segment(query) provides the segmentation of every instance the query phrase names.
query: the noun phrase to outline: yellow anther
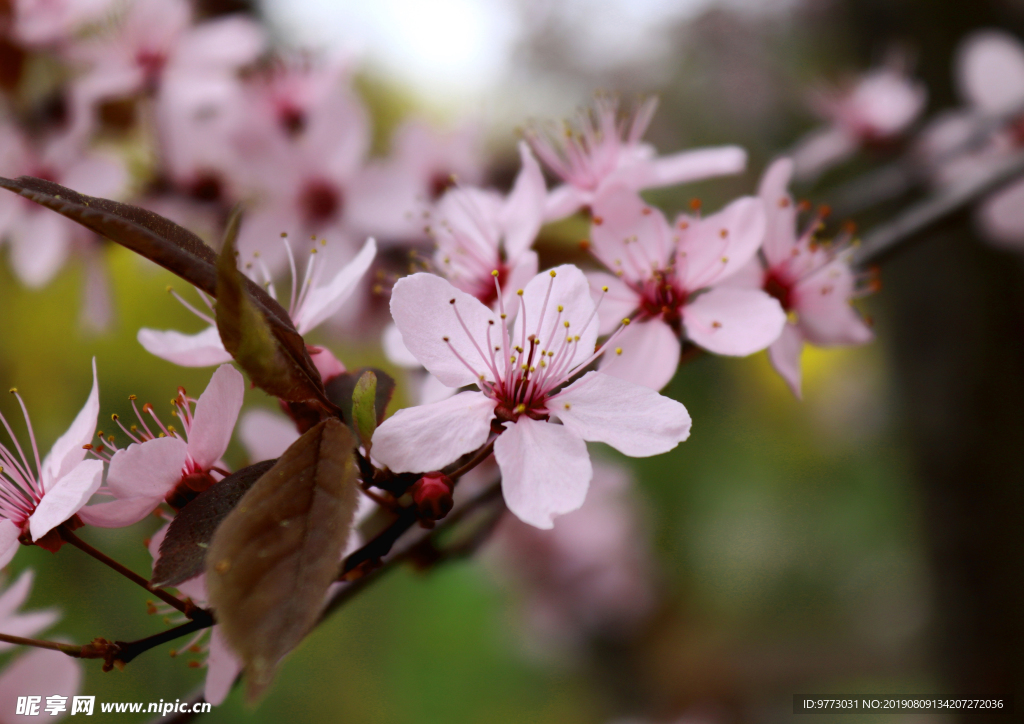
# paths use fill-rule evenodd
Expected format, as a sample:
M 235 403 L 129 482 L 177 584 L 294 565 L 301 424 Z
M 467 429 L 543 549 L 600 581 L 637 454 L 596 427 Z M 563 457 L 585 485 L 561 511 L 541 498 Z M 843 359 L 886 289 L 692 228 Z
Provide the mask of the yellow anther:
M 621 347 L 617 347 L 615 350 L 616 355 L 621 355 L 622 353 L 622 349 Z
M 630 323 L 630 319 L 628 318 L 623 318 L 622 323 L 624 326 L 628 326 Z
M 520 413 L 521 413 L 525 412 L 526 408 L 524 403 L 521 403 L 515 407 L 515 412 Z
M 723 228 L 724 229 L 721 229 L 719 233 L 721 238 L 727 238 L 729 234 L 728 230 Z
M 559 312 L 563 312 L 564 310 L 564 309 L 563 305 L 558 305 L 557 307 L 557 311 Z
M 137 398 L 137 396 L 133 394 L 130 394 L 129 396 L 129 400 L 131 401 L 135 401 Z
M 160 432 L 157 437 L 162 438 L 166 437 L 166 435 L 164 432 Z
M 12 394 L 17 394 L 17 388 L 15 387 L 13 387 L 9 389 L 9 392 Z
M 551 270 L 549 273 L 552 278 L 556 277 L 556 272 L 555 270 Z
M 172 433 L 176 433 L 177 431 L 175 427 L 171 425 L 168 425 L 167 428 L 168 432 Z
M 111 416 L 112 421 L 117 422 L 119 418 L 118 414 L 117 413 L 113 413 Z
M 499 275 L 499 273 L 497 269 L 493 270 L 492 269 L 491 275 L 494 277 L 498 277 Z
M 280 235 L 281 238 L 287 238 L 288 235 L 287 232 L 281 232 Z
M 607 286 L 603 286 L 602 289 L 602 291 L 606 293 L 609 291 L 609 287 Z
M 569 403 L 565 403 L 564 405 L 564 409 L 568 410 L 571 409 L 571 404 Z
M 563 323 L 565 328 L 569 328 L 570 326 L 570 322 L 567 320 Z
M 724 264 L 728 263 L 729 259 L 728 257 L 724 256 L 721 259 L 722 263 Z
M 520 289 L 516 291 L 518 296 L 523 296 L 523 289 Z
M 170 284 L 166 287 L 166 291 L 169 293 L 173 293 L 173 288 Z

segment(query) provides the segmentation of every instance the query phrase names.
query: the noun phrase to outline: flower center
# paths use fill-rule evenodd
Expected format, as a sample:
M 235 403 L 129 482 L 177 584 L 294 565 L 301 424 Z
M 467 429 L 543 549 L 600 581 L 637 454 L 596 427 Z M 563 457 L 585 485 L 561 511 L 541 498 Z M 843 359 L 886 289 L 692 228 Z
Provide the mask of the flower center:
M 770 271 L 764 283 L 764 291 L 779 301 L 783 309 L 788 312 L 792 307 L 792 285 L 781 278 L 781 277 L 776 271 Z
M 337 185 L 322 179 L 315 179 L 307 183 L 300 196 L 299 203 L 306 221 L 313 225 L 321 224 L 331 220 L 340 215 L 344 205 L 343 193 Z
M 674 327 L 678 326 L 681 320 L 680 310 L 688 298 L 688 293 L 679 287 L 674 275 L 670 270 L 656 270 L 650 278 L 643 282 L 643 286 L 638 291 L 641 298 L 640 310 L 643 315 L 653 318 L 661 317 L 666 323 Z

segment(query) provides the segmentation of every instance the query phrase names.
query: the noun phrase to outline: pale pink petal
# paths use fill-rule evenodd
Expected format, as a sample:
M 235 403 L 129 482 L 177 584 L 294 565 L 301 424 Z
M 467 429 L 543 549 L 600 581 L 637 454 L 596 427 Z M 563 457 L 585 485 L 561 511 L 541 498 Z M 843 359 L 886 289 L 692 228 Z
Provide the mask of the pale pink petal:
M 20 527 L 7 518 L 0 519 L 0 568 L 6 566 L 13 558 L 20 546 L 19 537 L 21 533 Z
M 91 332 L 100 333 L 108 331 L 112 325 L 115 313 L 111 295 L 112 285 L 102 253 L 97 249 L 86 254 L 84 259 L 82 304 L 79 317 L 83 328 Z
M 123 163 L 113 158 L 100 155 L 91 155 L 83 158 L 65 171 L 61 179 L 62 184 L 81 193 L 106 198 L 115 197 L 121 194 L 129 179 L 127 171 Z
M 678 247 L 676 261 L 679 276 L 685 289 L 691 292 L 713 285 L 737 272 L 753 258 L 765 238 L 766 224 L 766 213 L 763 202 L 758 197 L 740 197 L 720 211 L 690 224 Z
M 427 472 L 439 469 L 483 445 L 487 440 L 496 402 L 479 392 L 468 391 L 439 402 L 400 410 L 381 424 L 374 433 L 372 440 L 372 456 L 395 472 Z
M 853 272 L 844 260 L 836 259 L 815 272 L 795 286 L 791 294 L 801 330 L 807 342 L 820 346 L 863 344 L 873 339 L 873 333 L 849 302 L 855 283 Z
M 793 172 L 793 161 L 788 158 L 779 158 L 771 164 L 762 177 L 758 191 L 758 195 L 765 204 L 767 221 L 763 248 L 769 267 L 786 261 L 797 242 L 797 207 L 789 193 L 788 188 Z
M 961 95 L 980 111 L 996 114 L 1016 110 L 1024 101 L 1024 47 L 1017 38 L 1001 30 L 984 30 L 973 34 L 964 41 L 958 50 L 955 64 L 957 81 Z
M 419 273 L 400 279 L 393 288 L 390 309 L 406 347 L 425 368 L 450 387 L 458 387 L 478 383 L 480 374 L 493 381 L 493 375 L 481 355 L 488 349 L 487 332 L 489 327 L 493 327 L 491 337 L 496 341 L 500 332 L 498 316 L 471 295 L 457 289 L 444 279 L 431 274 Z M 459 356 L 467 363 L 460 362 Z
M 6 632 L 2 624 L 15 615 L 17 611 L 26 601 L 31 590 L 34 578 L 34 571 L 30 569 L 25 569 L 15 582 L 6 588 L 0 596 L 0 631 Z
M 804 341 L 803 336 L 798 325 L 787 323 L 781 335 L 768 349 L 769 358 L 773 367 L 783 379 L 797 398 L 802 400 L 801 383 L 801 370 L 800 357 L 803 349 Z
M 1009 185 L 993 194 L 981 203 L 977 212 L 977 219 L 983 233 L 991 241 L 1001 246 L 1018 251 L 1024 249 L 1024 183 L 1017 182 Z
M 151 439 L 142 443 L 134 443 L 114 454 L 109 465 L 106 485 L 117 498 L 129 498 L 144 497 L 161 499 L 175 487 L 181 479 L 188 449 L 186 442 L 174 436 Z
M 642 302 L 641 296 L 617 276 L 603 272 L 588 272 L 587 277 L 591 287 L 592 296 L 598 305 L 598 310 L 600 323 L 599 334 L 604 335 L 610 333 L 620 326 L 624 318 L 631 318 Z M 603 291 L 607 287 L 607 292 Z
M 795 169 L 795 175 L 800 179 L 808 181 L 813 180 L 830 168 L 852 156 L 859 147 L 859 140 L 844 127 L 836 125 L 827 127 L 809 134 L 796 145 L 791 154 Z
M 633 322 L 613 342 L 614 348 L 607 351 L 602 357 L 599 369 L 602 373 L 656 390 L 662 389 L 674 376 L 679 363 L 681 345 L 678 336 L 671 328 L 659 318 Z
M 18 277 L 28 288 L 39 288 L 50 282 L 57 273 L 69 255 L 71 235 L 75 230 L 68 220 L 57 214 L 39 209 L 33 209 L 22 216 L 16 234 L 12 234 L 9 240 L 11 248 L 11 266 Z
M 719 176 L 739 174 L 746 168 L 747 154 L 743 148 L 736 146 L 720 146 L 685 151 L 635 163 L 614 174 L 608 182 L 622 183 L 635 190 L 668 186 Z
M 205 683 L 204 696 L 205 700 L 215 706 L 219 706 L 226 698 L 230 692 L 235 680 L 241 671 L 241 663 L 228 646 L 220 631 L 219 626 L 213 626 L 211 633 L 207 663 L 208 670 Z
M 688 338 L 701 347 L 717 354 L 736 356 L 745 356 L 764 349 L 777 339 L 786 321 L 786 315 L 777 301 L 762 291 L 723 287 L 713 289 L 686 305 L 683 310 L 684 325 Z
M 252 462 L 278 458 L 299 436 L 295 423 L 290 419 L 263 409 L 253 409 L 245 412 L 241 417 L 239 424 L 239 436 Z
M 369 238 L 354 259 L 347 264 L 327 283 L 310 289 L 293 321 L 299 333 L 304 335 L 334 314 L 352 294 L 375 258 L 377 247 L 374 238 Z
M 592 468 L 585 442 L 566 427 L 521 416 L 517 422 L 507 424 L 505 430 L 495 441 L 494 454 L 502 475 L 502 492 L 509 510 L 521 520 L 538 528 L 552 529 L 554 517 L 577 509 L 583 504 L 592 474 Z
M 320 375 L 321 379 L 325 384 L 335 377 L 342 374 L 346 371 L 344 364 L 340 362 L 328 348 L 311 345 L 307 345 L 307 349 L 316 368 Z
M 25 569 L 15 582 L 0 595 L 0 632 L 13 636 L 32 637 L 54 624 L 60 617 L 59 612 L 53 609 L 20 613 L 16 610 L 24 603 L 30 592 L 35 573 L 30 569 Z M 15 645 L 0 641 L 0 652 L 12 649 Z
M 245 384 L 242 374 L 231 365 L 226 364 L 218 367 L 196 404 L 191 427 L 188 434 L 188 453 L 203 470 L 210 470 L 220 459 L 227 449 L 236 421 L 244 400 Z
M 35 510 L 29 518 L 30 530 L 33 540 L 37 540 L 55 527 L 74 515 L 86 504 L 102 483 L 103 461 L 94 459 L 82 460 L 78 465 L 55 481 L 45 493 Z
M 197 334 L 189 335 L 172 330 L 162 331 L 145 328 L 140 329 L 137 335 L 138 342 L 150 353 L 160 358 L 181 366 L 190 367 L 200 367 L 216 365 L 231 361 L 231 355 L 225 350 L 218 330 L 214 325 Z
M 520 254 L 509 270 L 508 274 L 502 289 L 503 299 L 506 313 L 512 318 L 518 311 L 518 298 L 515 291 L 524 288 L 537 274 L 539 270 L 539 257 L 535 251 L 528 250 Z
M 562 265 L 550 271 L 536 275 L 526 287 L 522 299 L 522 307 L 515 320 L 511 344 L 525 346 L 524 342 L 532 333 L 547 350 L 559 350 L 569 334 L 574 338 L 570 368 L 593 355 L 598 333 L 599 322 L 594 312 L 595 306 L 586 276 L 576 266 Z M 492 335 L 495 346 L 499 341 L 496 336 Z
M 382 345 L 385 355 L 391 363 L 400 366 L 410 368 L 420 368 L 421 366 L 418 360 L 408 349 L 405 345 L 400 330 L 393 322 L 386 327 L 382 336 Z
M 105 528 L 119 528 L 131 525 L 147 517 L 160 505 L 166 492 L 158 496 L 144 496 L 112 500 L 83 507 L 78 513 L 79 517 L 88 525 Z
M 248 18 L 236 15 L 204 22 L 190 29 L 181 39 L 176 50 L 175 65 L 186 64 L 197 73 L 207 73 L 233 69 L 254 61 L 267 43 L 265 34 L 258 23 Z
M 691 419 L 682 403 L 660 395 L 657 391 L 598 372 L 589 372 L 556 396 L 549 405 L 549 410 L 560 419 L 565 427 L 584 440 L 605 443 L 631 457 L 646 457 L 666 452 L 688 438 L 691 426 Z
M 664 268 L 669 266 L 674 245 L 673 232 L 661 211 L 645 202 L 635 191 L 622 187 L 614 187 L 598 195 L 594 202 L 591 231 L 591 249 L 604 265 L 616 273 L 622 271 L 626 280 L 639 281 L 649 278 L 653 268 Z
M 499 222 L 504 231 L 504 247 L 508 258 L 513 261 L 531 247 L 542 225 L 546 198 L 546 187 L 540 167 L 525 141 L 520 141 L 519 150 L 522 167 L 510 194 L 501 211 Z
M 416 387 L 416 393 L 414 398 L 419 405 L 427 405 L 447 399 L 456 394 L 457 390 L 444 385 L 432 375 L 426 373 L 422 373 L 420 382 Z
M 92 361 L 93 382 L 91 390 L 86 402 L 66 432 L 56 441 L 43 461 L 41 474 L 44 490 L 49 490 L 53 483 L 66 474 L 85 458 L 86 452 L 83 446 L 92 442 L 95 433 L 99 409 L 98 384 L 95 357 Z
M 545 204 L 544 217 L 545 221 L 555 221 L 573 214 L 581 208 L 590 204 L 593 199 L 592 193 L 581 190 L 574 186 L 567 184 L 563 184 L 550 191 Z
M 82 679 L 82 671 L 79 662 L 61 652 L 41 649 L 33 649 L 16 658 L 0 675 L 0 711 L 4 711 L 4 722 L 30 723 L 42 720 L 53 721 L 61 717 L 48 715 L 45 710 L 46 697 L 56 695 L 67 697 L 67 714 L 71 709 L 72 697 L 79 693 Z M 16 715 L 18 697 L 39 696 L 41 700 L 38 715 Z

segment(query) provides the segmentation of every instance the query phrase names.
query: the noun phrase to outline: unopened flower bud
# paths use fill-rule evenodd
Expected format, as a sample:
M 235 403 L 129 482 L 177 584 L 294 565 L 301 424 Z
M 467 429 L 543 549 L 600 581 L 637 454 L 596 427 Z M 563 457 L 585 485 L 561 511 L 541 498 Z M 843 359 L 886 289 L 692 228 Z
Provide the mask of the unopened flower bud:
M 421 516 L 426 519 L 433 520 L 440 520 L 451 511 L 453 504 L 452 492 L 453 484 L 449 477 L 440 472 L 425 473 L 411 488 L 413 499 Z

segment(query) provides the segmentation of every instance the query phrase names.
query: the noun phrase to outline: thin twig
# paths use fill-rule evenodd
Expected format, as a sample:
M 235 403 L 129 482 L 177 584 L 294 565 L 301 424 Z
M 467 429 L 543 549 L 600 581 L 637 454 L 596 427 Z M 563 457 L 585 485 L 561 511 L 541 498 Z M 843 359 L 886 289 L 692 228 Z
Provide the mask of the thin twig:
M 130 642 L 115 641 L 120 650 L 114 659 L 124 664 L 128 663 L 139 655 L 155 647 L 186 635 L 214 626 L 216 622 L 212 614 L 204 609 L 196 609 L 196 615 L 192 620 L 154 635 Z
M 43 649 L 59 651 L 75 658 L 83 658 L 82 649 L 83 647 L 79 645 L 69 644 L 46 640 L 28 638 L 0 633 L 0 641 L 16 645 L 27 646 Z

